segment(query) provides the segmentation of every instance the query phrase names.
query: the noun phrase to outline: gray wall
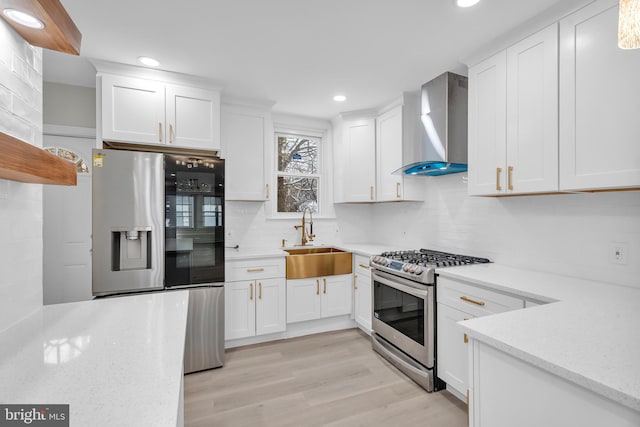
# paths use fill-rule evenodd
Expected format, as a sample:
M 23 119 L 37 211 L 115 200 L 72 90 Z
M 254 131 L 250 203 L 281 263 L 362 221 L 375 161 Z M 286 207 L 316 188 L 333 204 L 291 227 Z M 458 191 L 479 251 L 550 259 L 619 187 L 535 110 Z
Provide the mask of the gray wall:
M 45 124 L 61 125 L 77 127 L 96 128 L 96 92 L 95 88 L 83 87 L 50 82 L 44 82 L 43 93 L 43 120 Z

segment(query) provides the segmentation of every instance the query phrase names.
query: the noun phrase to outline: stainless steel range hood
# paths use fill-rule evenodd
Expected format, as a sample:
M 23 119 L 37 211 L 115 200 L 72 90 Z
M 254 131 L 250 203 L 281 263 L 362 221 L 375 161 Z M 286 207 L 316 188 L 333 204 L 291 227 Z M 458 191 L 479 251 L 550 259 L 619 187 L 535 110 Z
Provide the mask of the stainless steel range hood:
M 463 172 L 467 170 L 467 145 L 468 93 L 467 77 L 447 72 L 421 86 L 421 108 L 419 130 L 415 146 L 406 152 L 411 156 L 407 165 L 395 171 L 394 174 L 420 175 L 434 176 L 452 173 Z

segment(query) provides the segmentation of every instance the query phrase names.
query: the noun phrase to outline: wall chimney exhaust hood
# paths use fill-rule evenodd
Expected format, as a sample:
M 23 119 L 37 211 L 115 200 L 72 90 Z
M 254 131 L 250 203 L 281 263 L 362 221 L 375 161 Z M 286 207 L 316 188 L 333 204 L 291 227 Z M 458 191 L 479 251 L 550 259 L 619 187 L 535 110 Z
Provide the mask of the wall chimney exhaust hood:
M 421 108 L 418 134 L 413 146 L 405 152 L 409 155 L 410 163 L 394 172 L 396 174 L 435 176 L 467 171 L 467 152 L 468 88 L 467 77 L 447 72 L 421 86 Z

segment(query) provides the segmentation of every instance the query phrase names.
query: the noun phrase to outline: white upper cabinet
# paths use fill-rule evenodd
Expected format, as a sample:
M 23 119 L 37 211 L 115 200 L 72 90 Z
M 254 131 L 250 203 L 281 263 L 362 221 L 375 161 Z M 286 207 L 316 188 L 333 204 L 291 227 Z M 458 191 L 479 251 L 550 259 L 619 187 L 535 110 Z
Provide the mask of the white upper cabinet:
M 225 186 L 225 200 L 265 201 L 268 197 L 268 190 L 265 180 L 265 143 L 271 128 L 271 118 L 270 111 L 236 106 L 223 105 L 221 116 L 222 157 L 225 158 L 225 171 L 226 175 Z
M 394 171 L 402 167 L 403 153 L 403 115 L 402 106 L 399 106 L 379 116 L 376 121 L 376 142 L 377 158 L 376 169 L 377 173 L 376 178 L 376 201 L 393 201 L 402 200 L 402 191 L 403 175 L 393 175 Z
M 578 190 L 640 187 L 640 79 L 640 53 L 636 50 L 624 50 L 617 47 L 618 1 L 599 1 L 581 9 L 560 22 L 560 190 Z
M 100 138 L 104 141 L 165 145 L 172 145 L 180 147 L 207 150 L 220 150 L 220 97 L 217 91 L 172 84 L 132 77 L 99 73 L 100 107 Z
M 507 191 L 517 193 L 532 193 L 558 190 L 558 25 L 554 24 L 507 49 Z
M 369 116 L 364 118 L 346 118 L 341 121 L 342 132 L 337 136 L 334 169 L 334 179 L 336 202 L 354 203 L 423 200 L 423 177 L 409 177 L 392 173 L 404 166 L 405 154 L 408 150 L 405 144 L 416 144 L 415 137 L 418 130 L 418 105 L 417 96 L 405 93 L 401 99 L 374 114 L 368 111 Z M 352 117 L 354 112 L 347 115 Z
M 157 82 L 128 77 L 105 75 L 101 76 L 102 89 L 102 140 L 163 144 L 165 137 L 163 128 L 165 121 L 165 89 L 163 84 Z
M 343 135 L 341 155 L 345 157 L 340 162 L 343 166 L 342 179 L 334 185 L 342 187 L 343 201 L 348 202 L 371 202 L 375 200 L 375 172 L 376 162 L 375 151 L 376 147 L 375 132 L 375 119 L 370 118 L 345 122 L 343 128 Z
M 469 164 L 469 173 L 468 190 L 470 195 L 489 195 L 498 194 L 504 190 L 505 186 L 504 170 L 506 162 L 506 51 L 502 51 L 469 69 L 469 133 L 468 142 Z
M 172 85 L 166 85 L 166 102 L 167 142 L 179 146 L 211 150 L 220 148 L 220 97 L 218 93 L 203 89 Z
M 557 24 L 554 24 L 469 69 L 469 195 L 499 195 L 556 192 L 558 188 L 558 45 Z

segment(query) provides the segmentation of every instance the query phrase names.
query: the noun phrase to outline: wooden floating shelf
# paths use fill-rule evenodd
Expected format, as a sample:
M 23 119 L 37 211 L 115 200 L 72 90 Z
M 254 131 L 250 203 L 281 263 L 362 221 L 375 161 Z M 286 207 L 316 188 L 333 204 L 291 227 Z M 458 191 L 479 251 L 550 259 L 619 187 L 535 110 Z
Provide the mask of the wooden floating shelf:
M 10 25 L 31 45 L 75 55 L 79 56 L 82 36 L 79 30 L 60 2 L 59 0 L 0 0 L 0 14 L 6 21 Z M 2 11 L 7 8 L 15 9 L 26 12 L 42 21 L 45 25 L 44 29 L 33 29 L 16 23 L 5 17 Z
M 27 183 L 47 184 L 73 186 L 77 185 L 76 164 L 49 153 L 39 148 L 4 133 L 0 132 L 0 179 L 4 179 Z

